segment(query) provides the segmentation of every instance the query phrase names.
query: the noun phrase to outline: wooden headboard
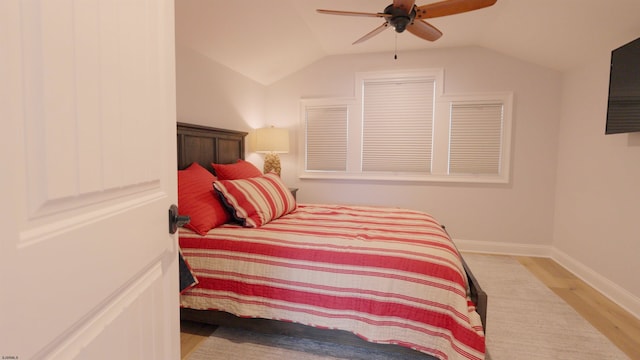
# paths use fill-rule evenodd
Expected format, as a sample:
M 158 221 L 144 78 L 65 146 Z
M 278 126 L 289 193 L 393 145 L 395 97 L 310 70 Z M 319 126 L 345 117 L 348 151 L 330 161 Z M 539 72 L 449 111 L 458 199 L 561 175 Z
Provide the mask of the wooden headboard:
M 245 147 L 245 138 L 248 132 L 221 129 L 210 127 L 181 123 L 177 123 L 177 151 L 178 169 L 184 169 L 194 162 L 198 163 L 213 173 L 214 173 L 211 163 L 217 163 L 224 164 L 233 163 L 240 159 L 244 159 Z

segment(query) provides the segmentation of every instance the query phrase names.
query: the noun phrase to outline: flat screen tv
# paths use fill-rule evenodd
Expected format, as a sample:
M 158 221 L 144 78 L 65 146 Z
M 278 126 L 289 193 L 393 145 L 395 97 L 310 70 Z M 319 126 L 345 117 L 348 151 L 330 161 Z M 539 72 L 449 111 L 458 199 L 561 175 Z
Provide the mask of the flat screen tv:
M 612 51 L 611 60 L 609 90 L 606 128 L 605 133 L 610 134 L 636 132 L 640 132 L 640 38 L 639 38 Z

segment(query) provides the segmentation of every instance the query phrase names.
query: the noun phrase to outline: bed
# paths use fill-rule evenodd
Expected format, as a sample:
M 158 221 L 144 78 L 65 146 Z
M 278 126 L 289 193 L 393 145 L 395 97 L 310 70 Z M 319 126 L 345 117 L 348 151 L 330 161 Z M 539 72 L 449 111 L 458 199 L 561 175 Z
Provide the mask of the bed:
M 244 161 L 246 133 L 180 123 L 177 129 L 180 211 L 184 216 L 203 210 L 193 205 L 184 192 L 199 187 L 209 187 L 206 191 L 207 201 L 214 198 L 221 199 L 208 209 L 217 216 L 216 221 L 207 223 L 194 216 L 194 223 L 179 232 L 181 259 L 191 281 L 181 287 L 181 319 L 331 341 L 387 349 L 391 351 L 424 355 L 424 359 L 484 359 L 487 296 L 463 260 L 444 227 L 428 214 L 407 209 L 329 204 L 299 204 L 277 175 L 260 173 Z M 185 180 L 187 172 L 199 181 L 192 185 Z M 218 173 L 215 185 L 211 185 L 212 173 Z

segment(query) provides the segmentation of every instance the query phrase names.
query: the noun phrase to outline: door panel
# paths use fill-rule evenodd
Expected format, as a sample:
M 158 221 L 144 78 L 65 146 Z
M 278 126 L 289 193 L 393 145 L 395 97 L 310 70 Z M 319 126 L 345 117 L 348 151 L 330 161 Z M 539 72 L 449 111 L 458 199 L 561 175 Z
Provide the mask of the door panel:
M 0 289 L 4 289 L 0 295 L 0 356 L 17 356 L 21 358 L 112 358 L 117 354 L 124 358 L 179 358 L 179 329 L 176 239 L 167 233 L 168 210 L 170 203 L 176 203 L 174 17 L 172 0 L 96 0 L 70 1 L 7 0 L 0 2 L 0 64 L 3 129 L 3 140 L 0 146 L 3 173 L 0 193 L 6 205 L 0 212 L 3 237 L 0 241 Z

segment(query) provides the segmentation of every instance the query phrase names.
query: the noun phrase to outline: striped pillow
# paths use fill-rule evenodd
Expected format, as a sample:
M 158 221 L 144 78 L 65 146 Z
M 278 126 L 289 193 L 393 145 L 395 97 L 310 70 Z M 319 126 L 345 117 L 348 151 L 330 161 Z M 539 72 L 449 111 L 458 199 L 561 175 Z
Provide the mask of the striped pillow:
M 230 212 L 232 217 L 245 227 L 259 227 L 296 209 L 296 202 L 293 196 L 277 174 L 270 173 L 262 176 L 247 179 L 229 180 L 220 180 L 214 182 L 214 188 Z

